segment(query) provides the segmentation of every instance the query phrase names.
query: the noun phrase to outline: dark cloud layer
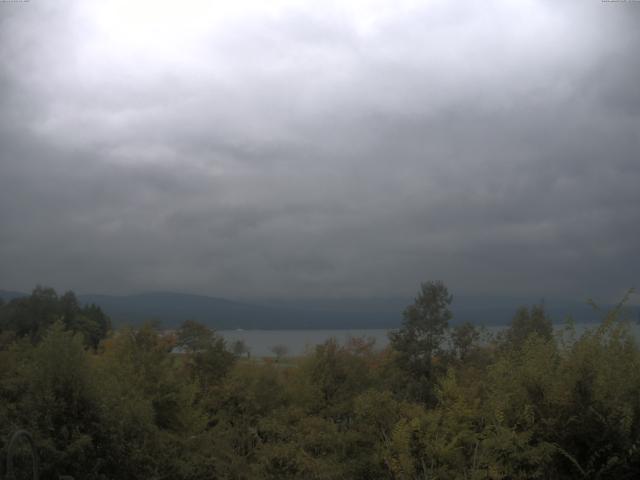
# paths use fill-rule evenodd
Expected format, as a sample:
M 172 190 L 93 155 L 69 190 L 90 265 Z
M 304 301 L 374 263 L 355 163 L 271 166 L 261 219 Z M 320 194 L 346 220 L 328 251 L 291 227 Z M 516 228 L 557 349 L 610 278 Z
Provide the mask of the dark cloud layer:
M 412 293 L 422 279 L 441 278 L 457 292 L 614 297 L 638 281 L 640 224 L 640 32 L 640 3 L 522 1 L 454 2 L 376 2 L 246 4 L 219 12 L 197 0 L 191 9 L 208 7 L 201 15 L 151 13 L 130 18 L 107 2 L 66 1 L 0 5 L 0 288 L 27 289 L 37 282 L 80 291 L 119 292 L 174 290 L 234 297 L 404 296 Z

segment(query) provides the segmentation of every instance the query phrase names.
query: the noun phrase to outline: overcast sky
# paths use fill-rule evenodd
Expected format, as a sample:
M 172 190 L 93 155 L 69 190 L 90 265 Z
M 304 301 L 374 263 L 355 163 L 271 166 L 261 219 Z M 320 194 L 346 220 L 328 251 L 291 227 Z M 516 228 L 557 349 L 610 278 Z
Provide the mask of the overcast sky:
M 25 3 L 0 3 L 0 289 L 29 290 L 37 283 L 80 292 L 125 293 L 166 289 L 235 298 L 412 296 L 422 280 L 442 279 L 454 293 L 616 297 L 639 281 L 640 258 L 640 2 L 562 1 L 266 1 L 143 0 L 139 1 L 35 0 Z

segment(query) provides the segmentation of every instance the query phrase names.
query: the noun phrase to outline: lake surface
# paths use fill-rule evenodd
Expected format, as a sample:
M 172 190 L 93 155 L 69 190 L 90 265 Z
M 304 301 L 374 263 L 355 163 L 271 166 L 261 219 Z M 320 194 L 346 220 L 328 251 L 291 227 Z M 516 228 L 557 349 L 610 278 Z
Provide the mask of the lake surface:
M 328 329 L 326 330 L 222 330 L 218 331 L 227 341 L 230 346 L 237 340 L 243 340 L 250 350 L 252 356 L 275 356 L 271 350 L 275 346 L 285 346 L 288 351 L 287 355 L 298 356 L 314 349 L 318 345 L 333 337 L 341 344 L 346 343 L 350 338 L 359 337 L 371 338 L 375 340 L 375 346 L 381 350 L 389 344 L 388 334 L 391 329 L 358 329 L 346 330 Z M 484 336 L 493 335 L 504 329 L 505 326 L 484 327 Z M 589 328 L 597 327 L 595 323 L 576 324 L 576 333 L 580 334 Z M 636 338 L 640 338 L 640 327 L 637 323 L 632 326 Z M 558 330 L 565 326 L 560 324 L 553 326 Z

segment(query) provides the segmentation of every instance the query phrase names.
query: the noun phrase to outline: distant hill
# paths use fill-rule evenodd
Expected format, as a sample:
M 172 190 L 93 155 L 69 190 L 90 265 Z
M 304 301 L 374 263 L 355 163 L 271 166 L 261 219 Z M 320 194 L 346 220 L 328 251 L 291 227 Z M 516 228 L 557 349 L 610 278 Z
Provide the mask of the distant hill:
M 402 320 L 402 310 L 414 300 L 397 298 L 387 299 L 350 299 L 286 300 L 256 303 L 233 301 L 207 296 L 171 293 L 150 293 L 130 296 L 86 295 L 78 296 L 83 303 L 96 303 L 118 324 L 128 323 L 136 324 L 148 319 L 158 320 L 168 327 L 176 326 L 186 319 L 197 320 L 217 329 L 341 329 L 398 328 Z M 455 299 L 453 304 L 454 324 L 468 322 L 487 325 L 505 325 L 509 323 L 518 307 L 522 305 L 531 305 L 537 302 L 518 298 L 500 298 L 461 297 Z M 554 322 L 559 323 L 571 315 L 576 322 L 597 322 L 600 315 L 585 303 L 562 300 L 556 300 L 544 303 Z M 629 307 L 634 318 L 638 318 L 639 307 Z M 604 311 L 611 306 L 603 306 Z
M 403 310 L 413 302 L 413 298 L 402 298 L 376 299 L 359 299 L 297 300 L 273 302 L 272 305 L 283 307 L 295 307 L 303 310 L 312 309 L 325 312 L 328 316 L 335 315 L 344 318 L 349 325 L 349 315 L 354 315 L 363 319 L 368 315 L 384 324 L 386 319 L 394 319 L 386 321 L 386 328 L 395 328 L 401 324 Z M 517 309 L 522 306 L 530 306 L 540 302 L 540 299 L 510 296 L 475 296 L 455 295 L 452 307 L 454 325 L 466 322 L 481 325 L 507 325 L 512 319 Z M 570 316 L 578 323 L 592 323 L 600 321 L 602 315 L 585 302 L 563 299 L 543 300 L 546 310 L 555 324 L 562 323 Z M 629 305 L 626 310 L 632 318 L 640 320 L 640 305 Z M 600 305 L 602 312 L 609 310 L 613 305 Z
M 115 325 L 131 324 L 136 325 L 148 320 L 156 320 L 166 327 L 171 329 L 187 319 L 197 320 L 219 330 L 226 329 L 349 329 L 394 328 L 400 327 L 403 309 L 412 302 L 412 298 L 401 298 L 289 300 L 253 302 L 242 302 L 200 295 L 164 292 L 120 296 L 112 295 L 77 295 L 81 304 L 93 303 L 101 307 L 112 319 Z M 509 323 L 519 305 L 531 305 L 537 301 L 513 297 L 455 296 L 453 305 L 454 325 L 467 321 L 477 324 L 492 325 L 504 325 Z M 545 306 L 555 323 L 561 323 L 568 315 L 572 315 L 576 322 L 594 322 L 599 320 L 599 314 L 583 302 L 554 300 L 545 302 Z M 20 292 L 0 290 L 0 298 L 6 300 L 27 295 Z M 632 306 L 628 308 L 633 318 L 640 319 L 640 307 Z M 602 305 L 605 310 L 611 306 Z
M 321 309 L 294 305 L 263 305 L 238 302 L 212 297 L 188 294 L 168 293 L 148 293 L 127 296 L 91 295 L 80 295 L 79 299 L 83 304 L 92 303 L 98 305 L 111 317 L 115 324 L 136 324 L 148 319 L 159 320 L 164 326 L 171 327 L 179 325 L 183 320 L 190 319 L 197 320 L 217 329 L 326 329 L 349 328 L 392 328 L 400 324 L 400 313 L 363 311 L 329 311 Z
M 3 301 L 8 301 L 12 299 L 21 297 L 29 295 L 27 293 L 14 291 L 0 290 L 0 299 L 5 300 Z

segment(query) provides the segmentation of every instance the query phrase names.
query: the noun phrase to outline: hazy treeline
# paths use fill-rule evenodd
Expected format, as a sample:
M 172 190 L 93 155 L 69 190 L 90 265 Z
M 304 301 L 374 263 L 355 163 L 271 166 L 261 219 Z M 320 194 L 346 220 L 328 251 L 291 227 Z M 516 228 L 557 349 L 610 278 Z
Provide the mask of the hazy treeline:
M 111 331 L 109 320 L 96 306 L 80 307 L 71 292 L 58 297 L 51 289 L 37 288 L 32 295 L 0 305 L 0 449 L 13 429 L 26 428 L 33 433 L 42 461 L 42 479 L 72 474 L 76 479 L 414 479 L 632 478 L 640 472 L 640 352 L 624 318 L 622 305 L 605 314 L 601 325 L 578 336 L 570 324 L 556 334 L 542 305 L 516 311 L 511 325 L 499 336 L 485 339 L 471 323 L 452 327 L 451 296 L 442 282 L 423 283 L 414 303 L 405 309 L 403 327 L 390 335 L 390 346 L 381 352 L 367 339 L 354 339 L 344 346 L 331 339 L 303 358 L 253 359 L 234 349 L 207 327 L 191 321 L 172 334 L 164 334 L 152 325 Z

